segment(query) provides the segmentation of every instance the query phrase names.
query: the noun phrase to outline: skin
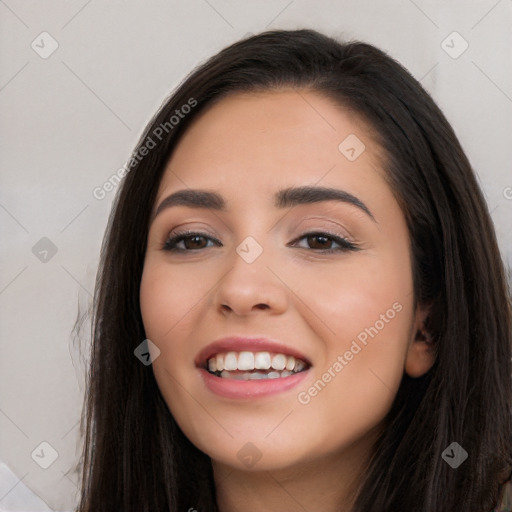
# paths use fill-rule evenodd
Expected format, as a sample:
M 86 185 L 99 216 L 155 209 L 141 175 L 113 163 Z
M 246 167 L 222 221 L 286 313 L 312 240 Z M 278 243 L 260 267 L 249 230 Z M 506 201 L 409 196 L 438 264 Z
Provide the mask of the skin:
M 431 345 L 416 335 L 429 310 L 414 303 L 409 237 L 405 219 L 384 178 L 379 151 L 368 126 L 356 116 L 315 91 L 282 90 L 270 92 L 236 93 L 219 101 L 195 119 L 175 149 L 163 176 L 153 210 L 173 191 L 190 188 L 220 192 L 228 204 L 227 213 L 178 205 L 162 211 L 151 223 L 140 291 L 140 303 L 146 334 L 162 351 L 151 365 L 159 387 L 174 417 L 188 438 L 212 459 L 219 507 L 222 512 L 290 510 L 349 510 L 367 458 L 397 391 L 404 371 L 415 378 L 425 373 L 436 360 Z M 193 361 L 199 351 L 214 340 L 229 335 L 265 336 L 300 350 L 313 363 L 306 380 L 292 390 L 251 400 L 229 399 L 213 394 L 205 385 Z M 280 210 L 273 205 L 273 194 L 281 188 L 306 185 L 331 187 L 347 191 L 365 203 L 375 220 L 354 205 L 330 200 Z M 352 341 L 366 328 L 372 326 L 397 302 L 402 308 L 345 366 L 306 404 L 298 402 L 298 393 L 306 391 L 350 348 Z M 186 253 L 166 252 L 161 247 L 177 227 L 197 230 L 222 242 L 221 248 L 208 239 L 199 239 Z M 315 230 L 345 237 L 361 250 L 321 254 L 321 248 L 338 247 L 336 241 L 300 238 Z M 337 146 L 350 134 L 356 134 L 367 148 L 355 161 L 349 161 Z M 249 235 L 261 245 L 263 253 L 249 265 L 234 250 Z M 236 455 L 247 442 L 254 443 L 262 457 L 249 469 Z

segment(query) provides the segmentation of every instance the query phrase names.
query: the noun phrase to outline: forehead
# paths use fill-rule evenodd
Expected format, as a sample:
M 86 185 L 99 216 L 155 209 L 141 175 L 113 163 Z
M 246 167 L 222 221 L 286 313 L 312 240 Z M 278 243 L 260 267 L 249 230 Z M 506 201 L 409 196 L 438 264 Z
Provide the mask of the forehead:
M 168 163 L 160 186 L 159 197 L 170 188 L 199 186 L 213 188 L 225 187 L 241 193 L 248 190 L 266 192 L 291 183 L 313 184 L 321 180 L 323 186 L 344 184 L 360 188 L 379 177 L 384 186 L 380 159 L 380 148 L 372 137 L 372 129 L 356 114 L 315 91 L 285 89 L 277 91 L 233 93 L 210 106 L 195 118 L 176 146 Z

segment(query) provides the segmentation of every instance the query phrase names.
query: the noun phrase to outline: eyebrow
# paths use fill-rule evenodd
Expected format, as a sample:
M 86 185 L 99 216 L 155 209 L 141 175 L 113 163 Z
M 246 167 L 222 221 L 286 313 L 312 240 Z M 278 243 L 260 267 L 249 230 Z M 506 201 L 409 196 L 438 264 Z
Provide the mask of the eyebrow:
M 363 211 L 375 222 L 377 221 L 367 206 L 357 197 L 343 190 L 326 187 L 303 186 L 299 187 L 292 187 L 280 190 L 274 196 L 274 207 L 281 209 L 301 205 L 333 200 L 353 205 Z M 184 189 L 173 193 L 161 201 L 153 216 L 152 221 L 164 210 L 174 206 L 186 206 L 192 208 L 196 208 L 211 209 L 217 211 L 223 212 L 227 211 L 227 206 L 223 197 L 218 193 L 206 190 L 192 189 Z

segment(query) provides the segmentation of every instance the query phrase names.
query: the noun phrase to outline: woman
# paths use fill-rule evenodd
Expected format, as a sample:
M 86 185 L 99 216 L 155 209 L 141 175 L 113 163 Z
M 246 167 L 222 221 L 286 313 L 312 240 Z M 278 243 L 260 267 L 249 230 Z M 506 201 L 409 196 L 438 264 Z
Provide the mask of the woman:
M 510 300 L 492 223 L 473 171 L 450 125 L 428 94 L 403 67 L 375 47 L 360 42 L 341 43 L 311 30 L 266 32 L 229 46 L 190 74 L 150 122 L 129 163 L 106 231 L 96 291 L 92 354 L 87 396 L 82 499 L 78 511 L 244 510 L 403 511 L 504 510 L 512 466 L 512 354 Z

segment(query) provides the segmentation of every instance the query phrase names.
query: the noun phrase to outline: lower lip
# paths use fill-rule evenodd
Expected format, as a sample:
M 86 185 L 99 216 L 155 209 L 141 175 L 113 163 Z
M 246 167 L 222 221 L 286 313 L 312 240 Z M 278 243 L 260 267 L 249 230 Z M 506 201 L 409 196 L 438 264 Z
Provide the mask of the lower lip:
M 209 390 L 218 395 L 229 398 L 236 399 L 248 399 L 276 394 L 289 390 L 298 385 L 307 376 L 308 369 L 293 375 L 271 379 L 249 380 L 238 380 L 218 377 L 200 367 L 200 374 Z

